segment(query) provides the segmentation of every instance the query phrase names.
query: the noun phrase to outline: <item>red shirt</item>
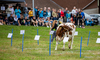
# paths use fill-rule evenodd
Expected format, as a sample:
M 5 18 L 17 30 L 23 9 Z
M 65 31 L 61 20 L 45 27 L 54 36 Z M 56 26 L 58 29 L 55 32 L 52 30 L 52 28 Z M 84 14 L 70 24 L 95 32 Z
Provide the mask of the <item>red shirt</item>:
M 64 13 L 65 12 L 61 11 L 61 16 L 64 17 Z

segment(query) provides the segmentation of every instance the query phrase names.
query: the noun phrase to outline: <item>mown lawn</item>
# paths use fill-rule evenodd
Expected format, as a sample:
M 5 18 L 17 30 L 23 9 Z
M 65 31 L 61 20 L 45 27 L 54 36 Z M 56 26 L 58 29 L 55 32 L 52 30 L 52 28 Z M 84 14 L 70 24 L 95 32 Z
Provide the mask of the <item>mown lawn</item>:
M 49 32 L 50 28 L 45 27 L 41 27 L 25 26 L 12 26 L 2 25 L 4 26 L 0 26 L 0 60 L 100 60 L 100 44 L 96 44 L 97 37 L 98 38 L 100 38 L 100 36 L 98 36 L 98 32 L 100 31 L 100 26 L 88 26 L 84 29 L 80 28 L 78 28 L 75 30 L 79 32 L 78 36 L 75 36 L 73 45 L 73 49 L 72 50 L 68 49 L 68 42 L 66 43 L 66 47 L 65 51 L 62 51 L 63 42 L 60 42 L 59 46 L 58 44 L 58 49 L 57 51 L 53 50 L 55 49 L 55 43 L 56 45 L 55 39 L 51 45 L 51 56 L 49 56 Z M 24 50 L 22 53 L 22 35 L 20 35 L 20 30 L 25 30 L 24 41 Z M 34 40 L 34 38 L 37 33 L 37 28 L 39 31 L 39 35 L 41 35 L 39 42 L 39 45 L 37 45 L 37 41 Z M 8 33 L 11 33 L 12 31 L 13 28 L 13 43 L 11 48 L 11 39 L 7 38 Z M 81 36 L 83 37 L 82 46 L 82 56 L 80 59 L 80 44 Z M 89 32 L 90 31 L 91 31 L 89 43 L 88 47 L 87 44 L 87 43 Z

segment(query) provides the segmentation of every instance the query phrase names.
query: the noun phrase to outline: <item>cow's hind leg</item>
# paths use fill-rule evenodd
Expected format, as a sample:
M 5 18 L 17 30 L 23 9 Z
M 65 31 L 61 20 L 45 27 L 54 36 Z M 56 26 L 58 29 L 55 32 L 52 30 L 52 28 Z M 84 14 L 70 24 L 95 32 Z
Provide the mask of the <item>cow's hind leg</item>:
M 63 52 L 65 49 L 65 42 L 63 42 Z
M 68 41 L 68 46 L 70 50 L 71 48 L 70 41 Z
M 74 37 L 72 37 L 71 44 L 71 48 L 72 50 L 73 41 Z
M 57 50 L 58 41 L 56 41 L 56 45 L 55 50 Z

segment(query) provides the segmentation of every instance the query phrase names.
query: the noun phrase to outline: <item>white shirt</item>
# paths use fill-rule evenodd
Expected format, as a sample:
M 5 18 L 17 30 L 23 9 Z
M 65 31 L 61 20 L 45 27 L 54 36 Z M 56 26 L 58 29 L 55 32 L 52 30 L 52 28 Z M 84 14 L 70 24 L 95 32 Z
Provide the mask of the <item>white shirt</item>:
M 18 18 L 14 18 L 14 21 L 18 21 Z
M 72 10 L 72 15 L 76 15 L 76 13 L 77 13 L 75 9 Z

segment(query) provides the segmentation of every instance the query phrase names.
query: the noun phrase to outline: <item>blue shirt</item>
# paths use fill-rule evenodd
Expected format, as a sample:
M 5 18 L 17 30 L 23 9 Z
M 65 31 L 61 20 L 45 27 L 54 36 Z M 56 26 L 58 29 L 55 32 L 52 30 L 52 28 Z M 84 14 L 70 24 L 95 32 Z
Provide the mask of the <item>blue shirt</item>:
M 85 18 L 84 12 L 81 12 L 82 18 L 82 20 L 84 16 Z
M 40 12 L 39 10 L 39 17 L 42 18 L 43 18 L 43 11 Z
M 19 19 L 20 17 L 21 10 L 19 9 L 17 9 L 19 10 L 15 9 L 15 16 L 16 14 Z
M 71 18 L 71 15 L 67 13 L 66 16 L 67 18 Z

